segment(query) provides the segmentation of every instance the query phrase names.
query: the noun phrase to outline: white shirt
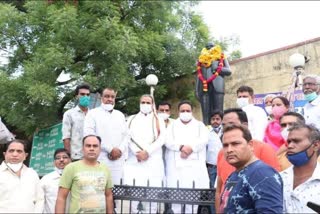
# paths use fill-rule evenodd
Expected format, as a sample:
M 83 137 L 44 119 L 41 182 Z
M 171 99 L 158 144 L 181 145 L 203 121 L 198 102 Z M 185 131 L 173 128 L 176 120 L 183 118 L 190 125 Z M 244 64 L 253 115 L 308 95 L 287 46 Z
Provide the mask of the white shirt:
M 61 176 L 57 171 L 54 171 L 50 173 L 42 177 L 42 178 L 40 181 L 40 185 L 44 193 L 44 200 L 45 198 L 44 204 L 44 208 L 43 213 L 55 213 L 55 207 L 58 191 L 59 187 L 59 183 Z M 67 205 L 65 210 L 67 211 L 68 210 L 67 206 L 68 207 L 69 202 L 67 199 Z
M 209 138 L 207 148 L 206 158 L 206 162 L 213 165 L 217 165 L 217 157 L 219 152 L 222 147 L 222 144 L 218 134 L 212 129 L 209 134 Z
M 304 108 L 303 106 L 304 113 L 304 117 L 306 121 L 306 124 L 314 124 L 320 131 L 320 96 L 317 97 L 317 98 L 310 103 L 309 102 L 305 104 Z
M 293 166 L 292 166 L 280 173 L 284 184 L 283 190 L 284 194 L 284 213 L 316 213 L 312 210 L 306 206 L 307 202 L 313 202 L 320 205 L 320 165 L 317 161 L 317 165 L 314 171 L 312 176 L 305 182 L 301 184 L 294 189 L 293 188 L 293 181 L 294 177 L 293 170 Z
M 254 104 L 250 104 L 246 106 L 241 109 L 246 112 L 248 120 L 248 129 L 249 129 L 253 139 L 260 140 L 258 141 L 263 141 L 264 136 L 265 134 L 265 130 L 268 124 L 268 120 L 266 112 L 260 107 L 254 105 Z
M 103 162 L 108 166 L 112 173 L 112 179 L 114 184 L 120 184 L 120 180 L 123 176 L 123 166 L 124 162 L 127 157 L 128 149 L 129 131 L 125 120 L 125 116 L 119 111 L 114 109 L 110 112 L 104 109 L 101 106 L 94 109 L 90 110 L 87 114 L 85 118 L 84 127 L 84 136 L 91 135 L 95 135 L 100 136 L 102 141 L 101 144 L 102 149 L 100 154 L 98 160 Z M 108 155 L 112 150 L 113 148 L 117 148 L 121 150 L 122 156 L 117 160 L 109 160 Z
M 83 126 L 85 115 L 85 113 L 81 110 L 79 106 L 73 107 L 75 108 L 70 109 L 64 113 L 63 118 L 62 127 L 62 131 L 63 139 L 67 139 L 70 138 L 71 154 L 71 158 L 74 159 L 82 159 L 83 156 L 82 151 Z
M 21 171 L 21 176 L 19 177 L 8 168 L 4 161 L 0 166 L 0 213 L 42 213 L 44 200 L 42 191 L 40 187 L 39 178 L 37 173 L 32 169 L 24 165 Z
M 180 187 L 192 188 L 193 184 L 193 181 L 195 181 L 195 188 L 209 188 L 209 179 L 207 170 L 206 165 L 206 146 L 208 142 L 208 130 L 203 123 L 199 121 L 194 118 L 189 122 L 185 124 L 181 122 L 180 118 L 177 118 L 167 129 L 167 135 L 165 144 L 167 148 L 165 158 L 166 156 L 166 167 L 167 183 L 169 187 L 176 187 L 178 179 Z M 180 149 L 181 145 L 187 145 L 191 147 L 193 152 L 185 159 L 180 157 Z

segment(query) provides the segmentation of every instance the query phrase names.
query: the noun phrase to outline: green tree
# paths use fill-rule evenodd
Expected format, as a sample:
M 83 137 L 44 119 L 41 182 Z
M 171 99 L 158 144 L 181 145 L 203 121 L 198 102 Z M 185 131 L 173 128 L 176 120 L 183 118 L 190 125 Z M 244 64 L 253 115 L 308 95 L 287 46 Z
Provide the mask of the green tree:
M 148 92 L 148 88 L 143 81 L 148 74 L 153 73 L 160 77 L 155 96 L 159 100 L 166 96 L 169 84 L 173 81 L 175 77 L 194 72 L 196 59 L 200 50 L 208 42 L 209 32 L 201 17 L 193 13 L 191 9 L 196 2 L 154 1 L 81 1 L 75 4 L 52 0 L 53 1 L 27 1 L 18 7 L 5 3 L 0 3 L 0 50 L 8 53 L 10 63 L 0 70 L 0 88 L 2 92 L 0 99 L 0 114 L 11 125 L 30 136 L 36 129 L 51 125 L 61 120 L 66 104 L 72 100 L 74 86 L 84 81 L 92 85 L 96 92 L 107 86 L 113 87 L 119 90 L 118 108 L 129 114 L 134 112 L 138 109 L 137 100 L 141 94 Z M 62 73 L 70 75 L 70 79 L 59 83 L 57 79 Z
M 222 37 L 218 39 L 214 38 L 211 40 L 215 41 L 213 42 L 220 45 L 225 52 L 228 58 L 228 61 L 239 59 L 242 57 L 242 53 L 241 50 L 238 49 L 240 44 L 240 39 L 238 35 L 233 35 L 229 37 Z

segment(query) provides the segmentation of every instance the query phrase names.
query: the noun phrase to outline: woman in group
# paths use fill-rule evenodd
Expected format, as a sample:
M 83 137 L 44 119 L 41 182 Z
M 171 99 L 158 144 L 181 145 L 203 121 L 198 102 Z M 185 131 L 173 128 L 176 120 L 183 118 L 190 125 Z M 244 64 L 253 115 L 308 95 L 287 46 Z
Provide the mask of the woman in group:
M 268 126 L 267 126 L 265 131 L 264 142 L 265 142 L 271 145 L 275 150 L 276 151 L 284 144 L 285 144 L 286 140 L 282 137 L 281 132 L 281 128 L 279 120 L 281 116 L 285 113 L 289 111 L 290 103 L 287 98 L 286 98 L 282 96 L 277 96 L 272 99 L 272 110 L 273 120 L 269 122 Z

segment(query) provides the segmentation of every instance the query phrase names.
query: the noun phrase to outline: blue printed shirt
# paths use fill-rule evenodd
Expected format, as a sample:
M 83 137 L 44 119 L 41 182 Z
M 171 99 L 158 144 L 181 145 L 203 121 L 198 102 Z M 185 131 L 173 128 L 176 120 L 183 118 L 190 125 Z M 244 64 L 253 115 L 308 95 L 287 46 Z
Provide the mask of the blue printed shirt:
M 283 182 L 278 172 L 271 167 L 265 164 L 262 161 L 258 160 L 243 168 L 242 170 L 233 172 L 227 179 L 223 193 L 221 195 L 220 211 L 224 213 L 283 213 Z

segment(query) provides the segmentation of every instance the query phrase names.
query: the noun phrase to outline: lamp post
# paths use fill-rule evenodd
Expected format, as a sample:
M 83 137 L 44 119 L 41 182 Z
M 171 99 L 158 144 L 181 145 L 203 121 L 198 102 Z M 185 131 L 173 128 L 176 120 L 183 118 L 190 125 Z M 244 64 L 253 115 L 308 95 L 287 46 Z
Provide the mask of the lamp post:
M 297 53 L 295 53 L 289 57 L 289 63 L 293 68 L 294 70 L 292 74 L 292 83 L 289 88 L 286 98 L 290 101 L 290 106 L 291 110 L 294 110 L 294 104 L 293 106 L 294 98 L 294 92 L 296 88 L 301 89 L 302 83 L 302 79 L 301 74 L 302 74 L 304 70 L 304 66 L 306 61 L 304 55 Z
M 158 81 L 158 77 L 157 76 L 153 74 L 149 74 L 146 78 L 146 83 L 149 87 L 150 85 L 150 94 L 154 99 L 154 92 L 155 88 L 153 88 L 157 85 Z
M 304 55 L 298 53 L 294 53 L 296 54 L 291 55 L 289 59 L 289 63 L 294 69 L 293 76 L 295 87 L 299 87 L 297 88 L 301 89 L 302 82 L 301 75 L 304 70 L 305 60 L 305 59 Z

